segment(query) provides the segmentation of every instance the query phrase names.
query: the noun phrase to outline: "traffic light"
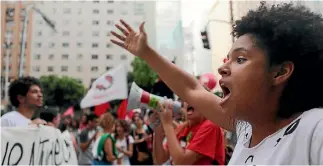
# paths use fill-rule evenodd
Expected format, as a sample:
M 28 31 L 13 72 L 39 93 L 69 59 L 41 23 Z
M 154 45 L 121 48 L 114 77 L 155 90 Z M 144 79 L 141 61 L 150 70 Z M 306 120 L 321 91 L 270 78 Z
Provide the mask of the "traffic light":
M 210 49 L 210 45 L 207 33 L 206 29 L 205 31 L 203 31 L 202 30 L 201 35 L 203 46 L 205 49 Z

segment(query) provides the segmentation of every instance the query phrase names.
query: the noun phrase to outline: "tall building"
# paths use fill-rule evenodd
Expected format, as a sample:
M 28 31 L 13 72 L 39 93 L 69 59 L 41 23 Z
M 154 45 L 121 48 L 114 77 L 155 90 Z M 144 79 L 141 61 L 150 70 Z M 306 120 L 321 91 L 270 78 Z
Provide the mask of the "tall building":
M 114 25 L 119 22 L 119 19 L 123 19 L 137 30 L 142 21 L 146 22 L 145 27 L 149 40 L 149 42 L 154 48 L 156 44 L 156 27 L 155 14 L 156 9 L 155 2 L 151 1 L 110 1 L 45 1 L 41 7 L 42 11 L 46 11 L 47 16 L 56 22 L 57 34 L 49 28 L 45 28 L 44 22 L 39 15 L 34 15 L 32 32 L 33 38 L 31 48 L 31 75 L 38 77 L 52 74 L 70 76 L 79 80 L 88 88 L 89 83 L 108 70 L 122 63 L 127 64 L 129 72 L 132 70 L 131 63 L 134 57 L 129 53 L 110 42 L 110 30 L 116 30 Z
M 1 100 L 4 104 L 3 98 L 4 100 L 5 93 L 6 87 L 5 89 L 6 71 L 6 66 L 9 65 L 8 76 L 8 81 L 18 78 L 18 72 L 22 39 L 22 31 L 23 23 L 26 17 L 26 7 L 31 2 L 25 1 L 2 1 L 1 4 L 1 48 L 2 46 L 1 53 Z M 32 13 L 29 13 L 27 17 L 30 21 L 27 24 L 27 29 L 25 46 L 26 46 L 24 62 L 23 63 L 24 71 L 24 75 L 28 75 L 30 72 L 30 54 L 31 28 Z M 7 65 L 7 59 L 10 62 Z M 9 56 L 9 59 L 6 58 Z

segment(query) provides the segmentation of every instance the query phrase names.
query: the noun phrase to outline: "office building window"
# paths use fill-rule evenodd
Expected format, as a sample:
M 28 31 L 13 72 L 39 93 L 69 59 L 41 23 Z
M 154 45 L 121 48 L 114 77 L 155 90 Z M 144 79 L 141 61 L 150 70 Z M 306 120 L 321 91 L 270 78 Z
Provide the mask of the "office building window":
M 121 60 L 126 60 L 127 59 L 127 55 L 124 54 L 120 56 Z
M 51 42 L 50 44 L 49 42 L 49 48 L 54 48 L 55 47 L 55 43 Z
M 92 72 L 97 72 L 98 71 L 98 67 L 96 66 L 92 66 L 91 69 Z
M 92 23 L 92 25 L 99 25 L 99 21 L 97 20 L 93 20 Z
M 79 60 L 83 59 L 83 55 L 82 54 L 78 54 L 77 56 L 77 60 Z
M 77 45 L 80 49 L 83 45 L 82 43 L 78 42 Z
M 107 25 L 113 25 L 115 23 L 111 20 L 107 20 Z
M 48 66 L 48 70 L 47 68 L 48 72 L 53 72 L 54 71 L 54 67 L 52 66 Z
M 71 13 L 71 9 L 69 8 L 64 8 L 63 11 L 64 14 L 70 14 Z
M 100 45 L 98 43 L 92 43 L 92 48 L 96 48 Z
M 68 31 L 63 31 L 63 36 L 69 36 L 70 34 L 70 32 Z
M 113 14 L 115 12 L 111 9 L 108 9 L 107 12 L 109 14 Z
M 68 54 L 62 54 L 62 60 L 67 60 L 69 56 Z
M 109 3 L 113 3 L 115 1 L 111 0 L 106 1 Z
M 108 54 L 107 56 L 106 54 L 106 59 L 109 60 L 113 59 L 112 58 L 112 55 Z
M 108 66 L 106 67 L 106 71 L 110 70 L 112 67 Z
M 95 37 L 99 36 L 99 31 L 93 31 L 92 34 L 92 36 L 97 36 Z
M 34 57 L 35 60 L 40 60 L 41 59 L 41 55 L 40 54 L 36 54 Z
M 108 43 L 106 44 L 106 48 L 111 48 L 112 46 L 112 44 Z
M 79 22 L 76 24 L 81 25 L 84 23 L 82 21 L 77 21 Z
M 36 47 L 39 48 L 41 47 L 41 43 L 36 43 Z
M 82 66 L 77 66 L 77 70 L 78 72 L 82 72 Z
M 49 60 L 53 60 L 54 58 L 54 54 L 50 54 L 49 56 Z
M 40 66 L 33 66 L 32 68 L 34 72 L 40 72 Z
M 37 36 L 42 36 L 42 32 L 40 31 L 38 31 L 37 34 Z
M 92 60 L 97 60 L 98 59 L 98 55 L 97 54 L 93 54 L 91 57 Z
M 100 1 L 96 0 L 94 1 L 92 2 L 94 3 L 100 3 Z
M 99 10 L 97 9 L 93 9 L 92 12 L 94 14 L 99 14 Z
M 68 70 L 68 66 L 61 66 L 61 71 L 63 72 L 67 72 Z
M 69 43 L 62 43 L 62 46 L 65 47 L 69 47 Z

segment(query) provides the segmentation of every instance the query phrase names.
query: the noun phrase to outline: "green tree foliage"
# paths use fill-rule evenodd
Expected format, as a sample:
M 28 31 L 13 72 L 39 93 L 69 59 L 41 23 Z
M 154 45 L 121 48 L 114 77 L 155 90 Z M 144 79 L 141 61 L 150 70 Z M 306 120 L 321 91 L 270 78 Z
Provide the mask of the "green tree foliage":
M 157 74 L 150 68 L 146 62 L 141 59 L 137 57 L 136 56 L 132 64 L 133 66 L 133 77 L 135 82 L 140 86 L 145 87 L 150 86 L 154 84 L 157 78 Z
M 80 101 L 84 95 L 85 91 L 83 84 L 79 81 L 70 77 L 65 76 L 61 77 L 59 77 L 55 75 L 51 75 L 47 76 L 42 76 L 40 79 L 43 88 L 44 100 L 44 104 L 49 106 L 68 107 L 72 105 L 77 105 Z

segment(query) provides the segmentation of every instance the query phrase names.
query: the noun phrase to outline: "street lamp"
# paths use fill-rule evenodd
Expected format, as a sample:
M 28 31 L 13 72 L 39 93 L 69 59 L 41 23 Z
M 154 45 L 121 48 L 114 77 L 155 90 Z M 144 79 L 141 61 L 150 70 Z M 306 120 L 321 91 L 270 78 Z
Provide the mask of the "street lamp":
M 11 40 L 12 42 L 12 33 L 8 33 L 7 31 L 5 38 L 6 38 L 6 43 L 5 41 L 4 47 L 6 50 L 6 57 L 5 62 L 6 66 L 5 71 L 5 82 L 4 86 L 5 91 L 4 95 L 5 97 L 5 101 L 8 102 L 8 95 L 9 79 L 9 69 L 10 55 L 12 43 Z
M 30 4 L 25 8 L 25 12 L 26 11 L 23 25 L 22 30 L 22 40 L 20 44 L 20 54 L 19 69 L 18 76 L 21 77 L 23 76 L 23 65 L 25 50 L 26 34 L 27 32 L 26 27 L 27 29 L 28 18 L 30 17 L 28 17 L 30 10 L 34 10 L 36 13 L 40 14 L 48 26 L 51 27 L 54 32 L 57 32 L 55 28 L 55 23 L 48 18 L 41 10 L 34 6 L 33 2 L 32 4 Z

